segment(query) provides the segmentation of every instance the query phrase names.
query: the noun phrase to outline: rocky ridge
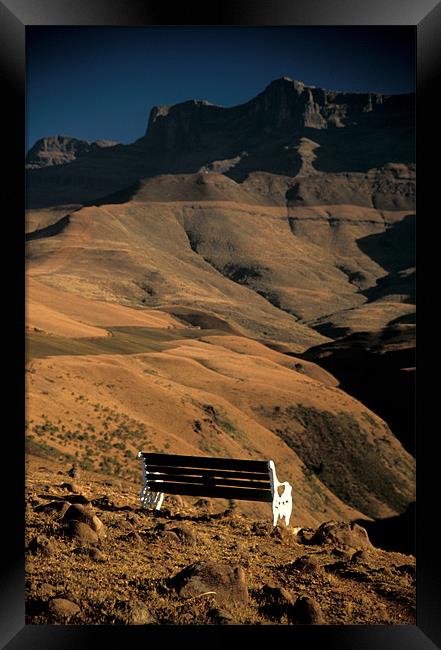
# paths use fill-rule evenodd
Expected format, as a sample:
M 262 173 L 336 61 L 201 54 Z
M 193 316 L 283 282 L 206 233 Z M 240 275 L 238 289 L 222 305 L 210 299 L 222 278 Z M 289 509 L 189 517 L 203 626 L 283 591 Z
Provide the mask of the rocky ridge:
M 201 170 L 222 172 L 240 184 L 255 173 L 264 173 L 292 179 L 305 170 L 302 142 L 309 138 L 315 149 L 313 166 L 316 170 L 329 173 L 350 172 L 365 173 L 372 169 L 380 169 L 389 163 L 413 164 L 414 160 L 414 95 L 387 96 L 371 93 L 343 93 L 311 87 L 285 77 L 272 82 L 257 96 L 244 104 L 228 108 L 214 105 L 204 100 L 192 100 L 169 106 L 155 106 L 150 112 L 146 133 L 134 143 L 117 147 L 93 148 L 67 168 L 63 165 L 41 170 L 30 169 L 28 198 L 30 207 L 40 207 L 62 203 L 81 203 L 120 190 L 141 179 L 161 174 L 195 173 Z M 256 179 L 264 193 L 266 184 Z
M 81 140 L 73 137 L 56 135 L 42 138 L 38 140 L 27 153 L 25 168 L 30 170 L 57 165 L 64 165 L 74 161 L 78 158 L 97 150 L 115 146 L 119 142 L 108 140 L 101 140 L 93 141 Z

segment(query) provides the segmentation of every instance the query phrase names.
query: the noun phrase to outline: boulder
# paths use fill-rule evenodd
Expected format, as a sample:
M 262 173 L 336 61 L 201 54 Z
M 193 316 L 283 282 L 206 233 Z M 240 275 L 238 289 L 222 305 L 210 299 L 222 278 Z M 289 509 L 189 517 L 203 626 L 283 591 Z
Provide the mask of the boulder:
M 73 602 L 69 600 L 62 598 L 55 598 L 50 600 L 48 605 L 49 613 L 57 620 L 62 620 L 65 622 L 70 619 L 76 615 L 81 611 L 79 606 Z
M 318 573 L 322 572 L 322 567 L 314 556 L 305 555 L 298 558 L 290 565 L 290 567 L 303 573 L 312 574 Z
M 184 524 L 180 524 L 175 527 L 171 529 L 170 528 L 170 532 L 174 533 L 178 538 L 180 542 L 184 545 L 192 546 L 197 543 L 197 536 L 192 528 Z
M 105 534 L 104 525 L 98 517 L 96 516 L 91 508 L 78 504 L 72 504 L 66 510 L 62 518 L 63 522 L 67 523 L 74 520 L 87 524 L 94 530 L 100 539 L 106 536 Z
M 65 501 L 59 500 L 55 500 L 49 502 L 41 503 L 34 508 L 34 512 L 52 513 L 56 512 L 60 514 L 61 518 L 63 516 L 64 512 L 68 509 L 69 505 Z
M 78 493 L 80 492 L 80 488 L 79 487 L 76 483 L 70 482 L 65 482 L 61 484 L 60 487 L 69 491 L 73 493 Z
M 184 502 L 183 498 L 179 495 L 167 495 L 167 505 L 170 507 L 175 508 L 181 510 L 184 506 Z
M 48 557 L 54 554 L 54 547 L 53 542 L 44 536 L 40 535 L 33 538 L 30 542 L 28 546 L 28 550 L 34 555 L 41 553 L 43 555 Z
M 95 548 L 91 548 L 89 551 L 89 557 L 93 560 L 97 562 L 105 562 L 106 558 L 104 554 L 99 549 Z
M 234 624 L 234 617 L 227 611 L 223 609 L 219 608 L 213 608 L 208 611 L 208 616 L 213 623 L 217 625 L 230 625 Z
M 300 596 L 297 600 L 291 612 L 291 616 L 292 622 L 299 624 L 314 624 L 319 625 L 324 623 L 324 617 L 320 605 L 313 598 L 306 596 Z
M 290 529 L 284 525 L 277 525 L 271 533 L 271 537 L 278 540 L 284 544 L 289 545 L 294 544 L 292 543 L 297 543 L 297 537 L 295 533 Z
M 369 562 L 369 557 L 368 553 L 364 550 L 359 550 L 354 553 L 353 554 L 350 559 L 351 563 L 365 563 Z
M 147 605 L 141 601 L 125 602 L 127 601 L 120 601 L 116 606 L 118 611 L 117 618 L 120 623 L 132 625 L 144 625 L 155 624 L 156 620 Z
M 331 544 L 337 546 L 347 546 L 358 549 L 369 549 L 373 548 L 368 536 L 367 531 L 359 525 L 352 522 L 340 522 L 330 521 L 322 524 L 317 530 L 309 542 L 312 544 L 322 545 Z
M 282 587 L 273 586 L 269 585 L 264 585 L 261 592 L 266 601 L 271 603 L 275 603 L 282 606 L 291 605 L 295 602 L 292 595 L 289 591 Z
M 95 530 L 94 530 L 87 524 L 81 521 L 71 520 L 68 524 L 67 532 L 68 536 L 76 540 L 82 544 L 96 544 L 99 542 L 99 538 Z
M 229 565 L 217 563 L 209 561 L 199 561 L 187 567 L 177 574 L 172 580 L 172 584 L 177 590 L 180 596 L 188 598 L 200 595 L 207 592 L 213 591 L 217 601 L 221 603 L 227 603 L 231 602 L 246 603 L 248 600 L 248 592 L 246 576 L 245 572 L 242 567 L 238 566 L 233 567 Z

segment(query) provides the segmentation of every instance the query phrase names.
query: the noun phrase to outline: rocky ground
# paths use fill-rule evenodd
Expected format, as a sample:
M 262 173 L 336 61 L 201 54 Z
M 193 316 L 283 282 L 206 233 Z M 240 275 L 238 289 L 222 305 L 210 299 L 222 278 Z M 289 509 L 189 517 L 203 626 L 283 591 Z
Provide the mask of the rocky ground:
M 58 460 L 27 454 L 26 537 L 26 623 L 31 624 L 83 624 L 186 625 L 232 624 L 243 625 L 274 624 L 415 624 L 415 557 L 373 547 L 364 528 L 345 522 L 324 522 L 316 530 L 295 527 L 295 512 L 288 528 L 282 523 L 273 529 L 269 504 L 267 519 L 255 519 L 239 512 L 234 503 L 166 496 L 161 512 L 141 510 L 138 497 L 140 487 L 138 483 L 74 469 Z

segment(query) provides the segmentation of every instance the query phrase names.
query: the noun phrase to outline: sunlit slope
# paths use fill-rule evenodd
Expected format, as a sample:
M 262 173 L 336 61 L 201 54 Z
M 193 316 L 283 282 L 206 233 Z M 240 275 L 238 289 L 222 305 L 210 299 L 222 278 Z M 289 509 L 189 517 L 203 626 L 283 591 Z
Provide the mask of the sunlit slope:
M 240 337 L 208 337 L 204 340 L 171 341 L 161 351 L 132 355 L 60 356 L 32 360 L 27 372 L 28 428 L 34 445 L 41 445 L 51 453 L 66 453 L 85 465 L 122 476 L 128 472 L 134 477 L 139 469 L 135 454 L 139 450 L 246 458 L 273 458 L 282 480 L 290 480 L 294 487 L 296 520 L 303 526 L 335 517 L 350 518 L 362 513 L 371 517 L 386 516 L 402 511 L 413 498 L 414 462 L 380 419 L 358 402 L 335 387 L 329 374 L 323 374 L 324 383 L 313 377 L 313 363 L 306 366 L 273 350 L 268 356 L 260 344 L 242 347 Z
M 411 317 L 413 313 L 413 213 L 403 210 L 390 211 L 351 205 L 304 206 L 269 205 L 250 184 L 240 185 L 220 174 L 193 175 L 164 176 L 146 180 L 93 206 L 85 207 L 67 215 L 61 229 L 53 236 L 34 239 L 28 243 L 29 273 L 44 282 L 91 297 L 158 308 L 184 306 L 207 311 L 225 320 L 239 331 L 261 337 L 297 343 L 300 350 L 325 340 L 317 333 L 302 325 L 312 325 L 325 335 L 333 330 L 356 331 L 362 327 L 377 329 L 394 320 Z

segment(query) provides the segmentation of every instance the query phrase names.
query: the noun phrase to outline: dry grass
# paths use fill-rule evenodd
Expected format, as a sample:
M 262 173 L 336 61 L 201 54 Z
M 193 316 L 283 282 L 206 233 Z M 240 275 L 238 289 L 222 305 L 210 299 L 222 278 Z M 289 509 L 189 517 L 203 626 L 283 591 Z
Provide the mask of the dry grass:
M 69 498 L 69 493 L 60 486 L 66 478 L 66 463 L 29 455 L 27 475 L 27 543 L 37 536 L 50 540 L 52 553 L 48 557 L 28 550 L 26 566 L 27 622 L 31 624 L 60 623 L 48 610 L 48 601 L 53 597 L 66 598 L 79 606 L 80 612 L 68 622 L 72 624 L 128 624 L 140 621 L 136 617 L 143 616 L 142 622 L 154 624 L 210 625 L 217 622 L 220 608 L 229 623 L 243 625 L 292 623 L 291 605 L 275 601 L 270 588 L 287 589 L 294 603 L 297 597 L 307 595 L 319 604 L 326 624 L 415 624 L 414 557 L 374 549 L 365 552 L 361 563 L 350 562 L 355 549 L 303 544 L 289 528 L 275 536 L 271 534 L 270 505 L 266 514 L 259 519 L 224 510 L 222 502 L 213 500 L 211 509 L 194 505 L 196 501 L 186 498 L 178 507 L 172 497 L 167 497 L 160 513 L 139 510 L 137 496 L 139 484 L 129 480 L 103 480 L 99 474 L 87 472 L 78 480 L 81 491 L 91 502 L 91 506 L 105 525 L 107 537 L 97 544 L 101 555 L 90 557 L 92 546 L 67 538 L 57 510 L 41 511 L 41 505 Z M 182 598 L 170 580 L 184 567 L 201 560 L 241 566 L 245 572 L 249 595 L 249 602 L 236 604 L 217 603 L 216 594 L 204 592 L 198 597 Z M 293 569 L 292 564 L 298 557 L 313 556 L 318 567 L 312 571 Z M 187 544 L 167 532 L 183 524 L 193 537 L 194 544 Z

